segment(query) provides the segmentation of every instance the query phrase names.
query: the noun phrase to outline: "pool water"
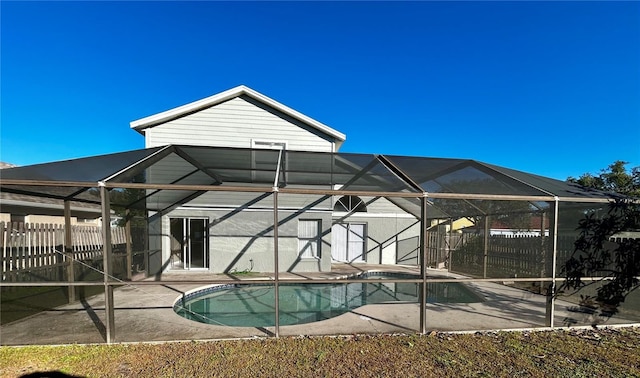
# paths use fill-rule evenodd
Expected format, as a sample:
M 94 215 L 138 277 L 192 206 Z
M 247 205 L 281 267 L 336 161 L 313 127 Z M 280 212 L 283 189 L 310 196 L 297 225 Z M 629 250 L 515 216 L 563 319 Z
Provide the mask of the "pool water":
M 321 284 L 288 284 L 284 283 L 279 285 L 280 325 L 289 325 L 302 324 L 329 319 L 368 304 L 374 304 L 400 302 L 419 303 L 419 283 L 396 283 L 382 282 L 360 283 L 343 283 Z M 231 326 L 258 327 L 275 326 L 275 290 L 273 285 L 264 285 L 234 284 L 207 288 L 188 295 L 180 299 L 174 306 L 174 310 L 182 317 L 204 323 Z M 427 303 L 465 303 L 480 302 L 484 300 L 462 283 L 428 283 Z M 414 275 L 399 277 L 382 276 L 378 275 L 359 278 L 418 278 Z

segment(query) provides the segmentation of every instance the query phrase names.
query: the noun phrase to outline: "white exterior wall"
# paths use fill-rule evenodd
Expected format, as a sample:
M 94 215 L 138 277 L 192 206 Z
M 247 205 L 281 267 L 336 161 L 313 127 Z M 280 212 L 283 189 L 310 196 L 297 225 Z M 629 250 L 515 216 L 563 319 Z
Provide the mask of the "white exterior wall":
M 37 224 L 65 224 L 64 216 L 40 215 L 35 215 L 31 214 L 24 217 L 24 223 Z M 98 226 L 101 224 L 99 218 L 87 220 L 78 221 L 78 217 L 71 217 L 70 219 L 71 225 L 90 226 Z M 11 213 L 0 213 L 0 222 L 11 222 Z
M 324 152 L 332 152 L 334 148 L 334 141 L 321 137 L 319 131 L 276 111 L 271 112 L 259 106 L 257 102 L 246 96 L 241 96 L 214 106 L 156 126 L 145 129 L 145 139 L 147 148 L 172 144 L 179 145 L 212 146 L 221 147 L 252 148 L 252 140 L 287 142 L 287 150 L 298 150 Z

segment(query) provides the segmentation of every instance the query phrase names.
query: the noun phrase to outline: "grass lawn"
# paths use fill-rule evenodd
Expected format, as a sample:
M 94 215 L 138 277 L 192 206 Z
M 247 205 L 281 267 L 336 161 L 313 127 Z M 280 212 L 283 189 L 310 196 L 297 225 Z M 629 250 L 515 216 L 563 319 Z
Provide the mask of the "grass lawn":
M 640 377 L 640 328 L 612 328 L 608 329 L 575 329 L 568 331 L 513 332 L 462 334 L 432 333 L 428 335 L 387 335 L 265 339 L 151 344 L 0 347 L 0 377 L 15 377 L 36 372 L 57 371 L 74 376 L 91 377 L 255 377 L 259 376 L 292 377 L 324 376 L 329 377 L 378 377 L 389 376 L 410 377 L 414 376 L 431 377 Z

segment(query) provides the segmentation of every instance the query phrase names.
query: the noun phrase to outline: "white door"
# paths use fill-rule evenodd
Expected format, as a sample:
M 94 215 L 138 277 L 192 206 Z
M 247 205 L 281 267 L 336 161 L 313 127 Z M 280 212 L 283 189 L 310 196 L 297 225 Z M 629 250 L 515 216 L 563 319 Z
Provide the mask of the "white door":
M 355 223 L 337 223 L 332 226 L 332 258 L 334 261 L 345 262 L 364 262 L 365 248 L 365 224 Z

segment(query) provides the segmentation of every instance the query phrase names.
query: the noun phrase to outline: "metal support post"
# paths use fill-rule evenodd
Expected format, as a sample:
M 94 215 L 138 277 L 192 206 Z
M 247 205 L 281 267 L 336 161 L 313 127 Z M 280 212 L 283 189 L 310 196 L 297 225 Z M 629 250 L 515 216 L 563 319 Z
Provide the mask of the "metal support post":
M 420 330 L 421 334 L 426 334 L 426 325 L 427 281 L 426 256 L 427 246 L 427 231 L 426 233 L 427 226 L 426 222 L 427 218 L 427 199 L 426 194 L 421 199 L 420 235 L 419 257 L 420 263 L 420 268 L 422 280 L 420 291 Z
M 273 203 L 274 223 L 273 227 L 274 249 L 274 280 L 275 284 L 274 288 L 275 296 L 274 304 L 275 308 L 275 337 L 278 338 L 280 333 L 279 324 L 279 279 L 279 269 L 278 246 L 278 225 L 279 221 L 278 210 L 278 188 L 274 186 L 273 191 Z
M 65 224 L 64 233 L 64 247 L 65 257 L 67 260 L 67 270 L 68 282 L 71 283 L 75 282 L 75 268 L 72 241 L 72 233 L 71 218 L 70 201 L 66 200 L 64 202 L 64 220 Z M 68 297 L 69 303 L 75 302 L 76 298 L 75 293 L 75 287 L 69 284 L 68 291 Z
M 547 286 L 546 293 L 546 326 L 554 328 L 555 302 L 556 281 L 557 249 L 559 202 L 558 196 L 551 205 L 553 213 L 553 218 L 549 220 L 551 223 L 549 228 L 551 244 L 550 248 L 547 249 L 547 254 L 545 257 L 545 267 L 546 275 L 551 274 L 551 283 Z
M 126 269 L 127 279 L 130 280 L 132 279 L 132 252 L 131 229 L 131 211 L 127 208 L 125 211 L 125 217 L 126 221 L 125 226 L 126 250 L 126 264 L 127 268 Z
M 112 274 L 112 251 L 111 236 L 110 213 L 110 197 L 109 192 L 105 186 L 101 184 L 100 189 L 101 199 L 102 221 L 103 247 L 103 271 L 105 294 L 105 314 L 106 342 L 111 343 L 115 341 L 114 299 L 113 296 L 113 286 L 110 285 L 110 278 Z
M 449 217 L 449 223 L 447 245 L 446 253 L 445 258 L 445 268 L 447 268 L 447 271 L 451 271 L 451 263 L 453 250 L 454 246 L 452 244 L 452 240 L 453 240 L 452 236 L 453 230 L 453 219 Z
M 488 255 L 489 248 L 490 228 L 490 216 L 486 215 L 488 216 L 485 216 L 484 228 L 484 232 L 483 255 L 483 278 L 487 278 Z

